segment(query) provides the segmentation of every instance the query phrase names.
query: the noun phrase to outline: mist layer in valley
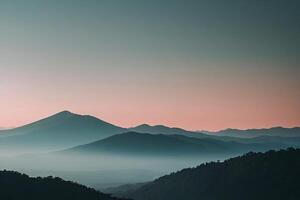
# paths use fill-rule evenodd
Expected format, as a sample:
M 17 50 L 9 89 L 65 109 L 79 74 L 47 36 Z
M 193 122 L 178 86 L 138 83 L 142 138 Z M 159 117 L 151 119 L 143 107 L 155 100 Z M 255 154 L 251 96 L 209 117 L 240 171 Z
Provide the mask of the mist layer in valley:
M 58 176 L 65 179 L 75 181 L 99 189 L 127 184 L 151 181 L 163 175 L 189 167 L 193 167 L 205 162 L 221 160 L 246 153 L 250 151 L 266 151 L 272 149 L 279 149 L 300 146 L 299 128 L 285 129 L 281 132 L 277 129 L 269 129 L 266 135 L 256 129 L 254 137 L 243 137 L 244 131 L 236 132 L 233 137 L 231 133 L 213 134 L 207 134 L 189 131 L 178 128 L 171 128 L 164 126 L 155 126 L 143 125 L 127 129 L 105 122 L 92 116 L 74 114 L 66 110 L 52 116 L 18 128 L 0 131 L 0 168 L 19 171 L 34 176 Z M 272 135 L 275 130 L 276 134 Z

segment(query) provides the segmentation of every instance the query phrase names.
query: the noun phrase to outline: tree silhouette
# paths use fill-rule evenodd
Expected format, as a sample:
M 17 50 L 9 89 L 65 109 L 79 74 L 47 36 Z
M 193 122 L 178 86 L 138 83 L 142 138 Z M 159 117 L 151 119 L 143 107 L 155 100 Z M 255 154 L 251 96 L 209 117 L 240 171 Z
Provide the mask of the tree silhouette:
M 0 171 L 0 199 L 7 200 L 18 200 L 22 199 L 27 200 L 117 200 L 117 198 L 114 198 L 109 195 L 99 192 L 95 190 L 79 184 L 69 181 L 65 181 L 60 178 L 51 176 L 43 178 L 39 177 L 35 178 L 30 177 L 24 174 L 12 171 L 2 170 L 4 171 Z
M 295 200 L 300 199 L 300 149 L 288 148 L 290 149 L 277 151 L 269 151 L 265 153 L 255 153 L 251 152 L 244 155 L 227 160 L 223 162 L 212 162 L 203 164 L 195 168 L 189 168 L 160 178 L 126 195 L 137 200 L 163 200 L 167 199 L 178 200 L 197 200 L 201 199 L 206 200 L 241 200 L 269 200 Z

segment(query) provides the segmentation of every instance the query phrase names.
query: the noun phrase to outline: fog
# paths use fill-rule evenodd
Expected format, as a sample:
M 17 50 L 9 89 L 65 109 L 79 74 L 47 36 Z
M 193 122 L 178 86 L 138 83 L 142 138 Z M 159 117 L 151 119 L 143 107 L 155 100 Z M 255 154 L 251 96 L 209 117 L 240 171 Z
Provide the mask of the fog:
M 204 162 L 215 160 L 223 160 L 223 159 L 231 156 L 232 155 L 214 156 L 175 157 L 153 156 L 135 156 L 111 154 L 100 155 L 78 154 L 63 154 L 55 152 L 55 153 L 30 154 L 15 156 L 10 156 L 0 157 L 0 168 L 5 169 L 14 170 L 25 173 L 32 176 L 58 176 L 64 179 L 73 181 L 99 189 L 117 186 L 124 184 L 132 183 L 147 182 L 166 174 L 185 168 L 196 166 Z

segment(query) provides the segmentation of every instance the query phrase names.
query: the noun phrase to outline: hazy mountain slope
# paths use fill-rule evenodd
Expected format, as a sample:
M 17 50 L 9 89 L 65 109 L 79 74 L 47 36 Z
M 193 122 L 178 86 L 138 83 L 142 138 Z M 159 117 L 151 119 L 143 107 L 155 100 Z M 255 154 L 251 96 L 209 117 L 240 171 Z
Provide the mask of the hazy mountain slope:
M 196 138 L 202 139 L 205 138 L 217 139 L 218 140 L 227 141 L 236 140 L 236 138 L 235 137 L 221 136 L 210 134 L 206 134 L 199 132 L 189 131 L 184 129 L 178 128 L 173 128 L 162 125 L 159 125 L 151 126 L 147 124 L 143 124 L 138 126 L 130 128 L 129 130 L 136 132 L 143 133 L 154 134 L 177 135 L 181 135 Z
M 258 144 L 266 144 L 264 145 L 273 144 L 279 144 L 286 145 L 292 147 L 300 147 L 300 136 L 296 137 L 290 137 L 272 136 L 262 136 L 247 138 L 237 137 L 219 136 L 214 136 L 212 137 L 208 137 L 210 138 L 223 141 L 229 141 L 241 143 L 245 144 L 249 144 L 253 143 Z
M 120 134 L 109 137 L 102 140 L 72 148 L 61 152 L 64 153 L 77 153 L 100 154 L 134 155 L 165 156 L 182 156 L 186 157 L 205 154 L 225 154 L 232 153 L 236 154 L 250 150 L 263 150 L 282 147 L 286 147 L 284 145 L 276 144 L 263 145 L 257 144 L 242 144 L 235 142 L 227 142 L 206 138 L 200 139 L 178 135 L 149 134 L 133 132 L 128 132 L 126 133 Z
M 87 200 L 85 199 L 94 200 L 117 200 L 117 198 L 114 198 L 90 188 L 69 181 L 65 181 L 59 178 L 54 178 L 50 177 L 44 178 L 32 178 L 26 175 L 11 171 L 0 171 L 0 199 L 11 200 L 27 199 L 34 200 L 41 200 L 39 199 L 48 200 Z
M 195 138 L 207 138 L 224 141 L 232 141 L 242 143 L 274 143 L 288 145 L 286 146 L 300 147 L 300 130 L 297 128 L 278 128 L 262 129 L 250 130 L 246 131 L 240 130 L 230 129 L 218 132 L 200 132 L 188 131 L 183 129 L 177 128 L 172 128 L 162 125 L 152 126 L 145 124 L 138 126 L 129 129 L 134 131 L 144 133 L 173 135 L 174 134 L 182 135 Z M 235 134 L 232 133 L 235 132 Z
M 289 137 L 271 136 L 258 136 L 260 137 L 248 138 L 237 138 L 232 140 L 232 141 L 236 141 L 242 143 L 257 143 L 264 144 L 273 143 L 284 144 L 293 147 L 300 147 L 300 137 Z
M 127 195 L 136 200 L 163 200 L 167 199 L 178 200 L 197 200 L 201 199 L 206 200 L 220 199 L 225 200 L 238 200 L 242 199 L 247 200 L 266 200 L 264 199 L 280 200 L 284 199 L 289 200 L 293 200 L 300 199 L 300 150 L 290 149 L 276 152 L 272 151 L 265 153 L 249 153 L 243 156 L 230 159 L 223 162 L 212 162 L 207 164 L 203 164 L 195 168 L 185 169 L 160 178 L 137 189 Z
M 127 130 L 113 125 L 91 116 L 74 114 L 67 111 L 64 111 L 49 117 L 27 125 L 17 128 L 5 131 L 6 137 L 0 137 L 0 149 L 24 149 L 25 151 L 28 149 L 41 149 L 52 150 L 64 148 L 87 143 L 101 139 L 119 133 L 123 132 Z
M 297 147 L 300 146 L 300 137 L 296 139 L 291 139 L 287 137 L 283 138 L 272 138 L 276 135 L 281 135 L 284 131 L 286 132 L 285 136 L 290 136 L 297 135 L 298 128 L 291 129 L 277 128 L 256 130 L 255 134 L 246 132 L 244 138 L 236 137 L 229 137 L 230 133 L 224 132 L 212 134 L 206 134 L 184 130 L 179 128 L 172 128 L 160 125 L 156 126 L 142 125 L 129 129 L 125 129 L 103 121 L 92 116 L 74 114 L 67 111 L 63 111 L 47 118 L 38 121 L 21 127 L 8 130 L 4 130 L 0 131 L 0 150 L 3 155 L 45 151 L 50 151 L 63 149 L 75 146 L 89 143 L 117 134 L 133 130 L 137 132 L 156 134 L 172 135 L 176 134 L 201 139 L 210 139 L 224 141 L 229 141 L 241 143 L 267 143 L 267 145 L 277 144 Z M 257 135 L 264 135 L 264 134 L 270 137 L 263 136 L 247 139 L 248 135 L 254 136 Z M 239 136 L 244 133 L 238 132 Z
M 223 130 L 216 132 L 207 132 L 210 133 L 211 135 L 222 136 L 238 137 L 245 138 L 250 138 L 262 136 L 270 136 L 289 137 L 300 137 L 300 127 L 289 128 L 277 127 L 272 127 L 274 128 L 264 129 L 251 129 L 245 130 L 233 129 L 229 129 Z
M 265 151 L 271 149 L 287 148 L 286 145 L 273 143 L 263 144 L 246 144 L 235 142 L 227 142 L 206 138 L 200 139 L 178 135 L 147 134 L 132 132 L 119 134 L 94 142 L 84 145 L 78 146 L 61 151 L 57 151 L 48 153 L 32 154 L 6 158 L 1 159 L 0 167 L 12 169 L 19 171 L 25 169 L 29 171 L 69 171 L 78 172 L 71 175 L 72 180 L 83 180 L 85 184 L 90 184 L 95 185 L 94 183 L 115 185 L 119 184 L 130 183 L 135 179 L 137 182 L 150 181 L 154 178 L 170 172 L 192 166 L 196 166 L 201 163 L 216 160 L 221 160 L 250 151 Z M 89 171 L 95 173 L 94 177 L 96 177 L 96 171 L 115 170 L 115 172 L 103 182 L 104 178 L 98 181 L 91 178 L 78 178 L 80 171 Z M 131 175 L 123 178 L 118 175 L 117 171 L 123 174 L 126 170 L 130 170 Z M 136 171 L 139 170 L 151 171 L 148 177 L 145 171 L 142 175 Z M 62 176 L 55 172 L 54 175 Z
M 173 128 L 162 125 L 159 125 L 151 126 L 147 124 L 143 124 L 138 126 L 130 128 L 131 131 L 144 133 L 157 134 L 169 134 L 171 135 L 176 134 L 180 135 L 193 134 L 197 132 L 188 131 L 180 128 Z M 198 133 L 196 134 L 203 135 L 202 133 Z

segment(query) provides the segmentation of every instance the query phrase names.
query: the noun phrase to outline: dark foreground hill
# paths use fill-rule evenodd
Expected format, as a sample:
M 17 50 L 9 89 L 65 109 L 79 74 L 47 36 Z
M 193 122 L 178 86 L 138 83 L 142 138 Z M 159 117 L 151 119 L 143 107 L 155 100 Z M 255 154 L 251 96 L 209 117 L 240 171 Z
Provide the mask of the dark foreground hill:
M 22 199 L 27 200 L 87 200 L 118 200 L 118 198 L 109 197 L 111 195 L 104 194 L 95 190 L 79 184 L 68 181 L 65 181 L 59 178 L 48 177 L 44 178 L 32 178 L 24 174 L 12 171 L 7 171 L 3 170 L 5 171 L 0 171 L 0 199 L 7 200 L 18 200 Z
M 203 164 L 195 168 L 185 169 L 160 178 L 137 189 L 126 195 L 136 200 L 164 200 L 168 199 L 177 200 L 216 200 L 220 199 L 225 200 L 283 200 L 295 200 L 300 199 L 300 150 L 291 148 L 287 150 L 273 151 L 269 151 L 265 153 L 249 153 L 243 156 L 230 159 L 223 162 L 214 162 Z

